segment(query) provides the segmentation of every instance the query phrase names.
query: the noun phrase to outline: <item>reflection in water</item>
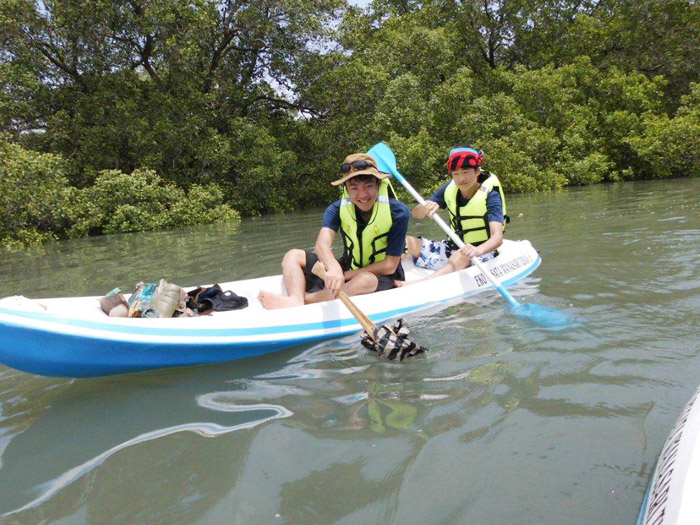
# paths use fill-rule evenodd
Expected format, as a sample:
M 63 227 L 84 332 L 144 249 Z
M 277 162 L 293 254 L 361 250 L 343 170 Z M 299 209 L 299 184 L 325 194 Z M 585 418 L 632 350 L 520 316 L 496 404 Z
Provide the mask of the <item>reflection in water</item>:
M 138 436 L 110 449 L 86 462 L 71 469 L 42 487 L 43 494 L 20 508 L 6 513 L 0 517 L 7 517 L 38 506 L 51 498 L 58 492 L 103 463 L 111 456 L 126 448 L 181 432 L 192 432 L 204 437 L 214 437 L 239 430 L 249 429 L 272 419 L 288 417 L 293 414 L 282 407 L 278 407 L 270 405 L 255 405 L 247 407 L 243 406 L 236 407 L 229 405 L 225 411 L 230 412 L 265 411 L 272 411 L 274 415 L 264 418 L 228 427 L 210 423 L 192 423 L 161 429 Z M 220 404 L 214 404 L 216 410 L 222 410 Z M 210 409 L 210 405 L 203 405 Z
M 653 464 L 671 425 L 700 380 L 700 253 L 699 180 L 611 185 L 511 198 L 515 218 L 508 231 L 509 238 L 528 238 L 542 251 L 543 263 L 535 274 L 509 290 L 520 302 L 541 304 L 580 319 L 583 324 L 552 333 L 511 314 L 500 294 L 490 293 L 460 301 L 409 318 L 414 335 L 431 348 L 431 353 L 409 362 L 389 363 L 362 349 L 357 335 L 234 363 L 103 379 L 74 381 L 40 378 L 0 368 L 0 512 L 17 521 L 224 523 L 618 523 L 633 523 Z M 10 255 L 0 260 L 3 294 L 21 293 L 31 296 L 97 293 L 153 275 L 186 284 L 278 273 L 280 255 L 291 246 L 308 247 L 318 230 L 321 211 L 244 222 L 235 233 L 211 228 L 144 237 L 129 236 L 73 241 L 46 248 L 45 255 Z M 109 262 L 134 247 L 153 256 L 153 245 L 164 255 L 145 262 L 141 256 Z M 442 236 L 429 221 L 411 225 L 413 233 Z
M 0 467 L 0 515 L 9 516 L 27 512 L 51 501 L 60 501 L 60 494 L 69 493 L 68 488 L 81 478 L 92 477 L 102 470 L 109 470 L 109 463 L 119 451 L 117 458 L 128 458 L 130 452 L 155 441 L 164 444 L 159 449 L 166 457 L 174 455 L 169 451 L 173 443 L 173 436 L 185 432 L 204 437 L 218 437 L 238 431 L 248 431 L 266 422 L 291 417 L 294 413 L 278 402 L 289 396 L 297 396 L 301 393 L 295 389 L 244 380 L 249 367 L 239 366 L 240 380 L 231 373 L 205 374 L 206 367 L 184 370 L 73 382 L 73 389 L 63 390 L 50 386 L 45 389 L 54 393 L 31 421 L 21 427 L 14 422 L 20 415 L 5 417 L 5 410 L 0 423 L 6 434 Z M 243 385 L 239 390 L 228 392 L 194 393 L 232 380 Z M 36 378 L 33 382 L 35 386 L 45 380 L 55 385 L 56 379 Z M 27 383 L 22 380 L 14 393 L 23 391 Z M 279 399 L 277 403 L 264 403 L 265 399 Z M 282 362 L 278 358 L 268 359 L 271 364 Z M 19 379 L 32 379 L 24 373 Z

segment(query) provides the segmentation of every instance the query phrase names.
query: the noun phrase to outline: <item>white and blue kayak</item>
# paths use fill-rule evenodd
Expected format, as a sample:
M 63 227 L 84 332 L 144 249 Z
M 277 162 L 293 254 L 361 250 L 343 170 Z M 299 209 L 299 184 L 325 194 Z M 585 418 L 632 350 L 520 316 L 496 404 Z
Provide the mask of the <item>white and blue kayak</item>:
M 700 488 L 700 386 L 685 406 L 677 420 L 661 451 L 642 504 L 637 525 L 695 525 L 700 523 L 700 499 L 698 495 Z
M 0 364 L 38 375 L 68 377 L 87 377 L 137 372 L 151 369 L 230 361 L 260 355 L 311 342 L 348 335 L 360 331 L 361 327 L 340 300 L 276 310 L 265 310 L 256 299 L 260 290 L 282 293 L 284 289 L 280 275 L 219 284 L 224 288 L 250 300 L 246 309 L 217 312 L 207 316 L 164 318 L 121 318 L 105 316 L 99 305 L 98 297 L 35 299 L 17 296 L 0 299 Z M 413 285 L 354 297 L 353 302 L 377 324 L 494 288 L 475 266 L 470 268 Z M 503 284 L 510 285 L 533 272 L 541 262 L 540 256 L 528 241 L 506 241 L 499 250 L 499 255 L 484 264 Z M 407 280 L 415 280 L 429 275 L 430 271 L 415 267 L 411 262 L 403 261 Z

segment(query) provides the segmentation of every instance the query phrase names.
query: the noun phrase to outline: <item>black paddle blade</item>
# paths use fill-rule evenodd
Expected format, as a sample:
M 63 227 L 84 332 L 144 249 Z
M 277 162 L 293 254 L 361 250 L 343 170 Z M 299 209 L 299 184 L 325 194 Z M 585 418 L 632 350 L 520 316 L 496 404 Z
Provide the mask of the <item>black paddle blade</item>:
M 378 353 L 379 356 L 390 360 L 403 360 L 404 358 L 427 352 L 428 348 L 416 344 L 408 339 L 409 329 L 405 323 L 404 319 L 400 318 L 394 324 L 391 328 L 384 325 L 376 327 L 375 337 L 376 341 L 373 340 L 365 330 L 361 337 L 361 344 L 367 349 Z

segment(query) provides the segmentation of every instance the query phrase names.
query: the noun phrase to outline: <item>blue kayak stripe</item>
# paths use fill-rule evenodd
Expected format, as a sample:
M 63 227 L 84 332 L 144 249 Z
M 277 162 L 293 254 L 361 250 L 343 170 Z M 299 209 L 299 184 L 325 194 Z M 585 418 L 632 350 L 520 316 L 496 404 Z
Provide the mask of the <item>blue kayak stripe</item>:
M 103 330 L 105 339 L 110 333 L 119 334 L 148 335 L 160 335 L 190 337 L 249 336 L 279 334 L 288 334 L 298 332 L 340 328 L 358 323 L 354 318 L 344 319 L 337 319 L 303 324 L 266 326 L 250 328 L 205 329 L 201 328 L 191 329 L 177 327 L 161 328 L 117 325 L 100 322 L 88 321 L 77 319 L 61 319 L 45 313 L 16 311 L 0 308 L 0 313 L 23 318 L 93 330 Z M 375 323 L 399 316 L 406 313 L 423 309 L 439 303 L 454 300 L 458 296 L 438 301 L 431 301 L 407 307 L 399 308 L 375 314 L 369 316 Z M 503 286 L 511 284 L 535 270 L 542 263 L 539 255 L 534 263 L 527 267 L 520 273 L 503 282 Z M 470 293 L 465 293 L 464 296 L 476 294 L 479 290 L 475 290 Z M 91 337 L 86 334 L 73 334 L 73 335 Z M 484 289 L 494 289 L 490 286 Z M 0 324 L 6 323 L 0 320 Z

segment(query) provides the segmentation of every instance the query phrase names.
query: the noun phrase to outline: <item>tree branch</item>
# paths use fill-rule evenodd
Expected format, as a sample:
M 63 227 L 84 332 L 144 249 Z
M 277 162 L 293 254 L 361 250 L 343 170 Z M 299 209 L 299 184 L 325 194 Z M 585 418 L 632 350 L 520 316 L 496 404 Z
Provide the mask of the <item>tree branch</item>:
M 88 87 L 81 75 L 77 70 L 68 66 L 58 50 L 52 45 L 46 42 L 40 42 L 38 45 L 38 49 L 42 55 L 58 68 L 63 71 L 77 83 L 80 85 L 81 89 L 84 93 L 88 93 L 89 91 Z
M 286 108 L 304 112 L 320 118 L 324 116 L 324 113 L 319 112 L 314 108 L 290 102 L 286 100 L 266 95 L 259 95 L 255 97 L 254 101 L 264 101 L 272 103 L 274 106 Z

